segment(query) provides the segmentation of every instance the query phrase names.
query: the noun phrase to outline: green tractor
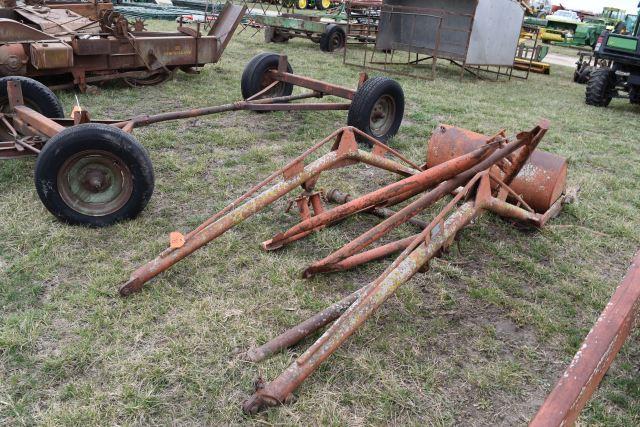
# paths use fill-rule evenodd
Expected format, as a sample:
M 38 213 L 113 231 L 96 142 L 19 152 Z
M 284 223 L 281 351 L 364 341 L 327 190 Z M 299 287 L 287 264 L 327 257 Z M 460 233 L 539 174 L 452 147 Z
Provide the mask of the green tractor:
M 640 21 L 636 21 L 632 33 L 620 34 L 605 30 L 599 38 L 594 51 L 595 61 L 599 66 L 592 69 L 589 75 L 586 90 L 586 104 L 602 107 L 608 106 L 613 98 L 628 98 L 632 104 L 640 104 Z
M 330 8 L 333 4 L 333 0 L 282 0 L 283 6 L 288 7 L 294 7 L 300 9 L 312 9 L 325 10 Z

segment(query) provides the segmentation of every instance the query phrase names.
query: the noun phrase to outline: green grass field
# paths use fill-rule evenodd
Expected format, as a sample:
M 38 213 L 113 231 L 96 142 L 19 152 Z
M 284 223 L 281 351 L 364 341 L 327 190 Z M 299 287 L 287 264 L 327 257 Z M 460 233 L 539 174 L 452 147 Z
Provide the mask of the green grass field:
M 284 212 L 288 199 L 277 203 L 161 275 L 139 294 L 123 300 L 116 291 L 133 270 L 166 247 L 170 230 L 189 231 L 261 179 L 346 122 L 346 112 L 234 113 L 161 124 L 135 131 L 135 136 L 147 147 L 155 167 L 156 187 L 151 203 L 138 219 L 104 229 L 73 228 L 58 222 L 42 207 L 33 185 L 33 159 L 0 162 L 0 425 L 268 424 L 304 424 L 524 425 L 534 415 L 622 278 L 640 242 L 640 153 L 637 126 L 640 108 L 618 99 L 606 110 L 584 105 L 584 87 L 571 82 L 571 69 L 554 66 L 551 76 L 532 75 L 528 81 L 459 81 L 457 70 L 443 66 L 434 82 L 399 77 L 407 98 L 405 121 L 392 145 L 417 162 L 424 161 L 426 140 L 439 122 L 491 134 L 504 127 L 511 133 L 532 128 L 540 117 L 549 118 L 552 126 L 540 147 L 570 159 L 569 185 L 582 187 L 578 203 L 569 206 L 543 231 L 523 231 L 489 214 L 463 232 L 460 245 L 406 285 L 298 390 L 296 403 L 249 418 L 239 410 L 257 378 L 274 379 L 312 340 L 259 364 L 244 362 L 237 354 L 255 344 L 260 344 L 375 278 L 391 261 L 377 262 L 350 272 L 302 280 L 298 272 L 374 224 L 374 219 L 360 215 L 274 253 L 263 253 L 258 244 L 296 223 L 296 214 Z M 240 99 L 240 74 L 251 57 L 265 50 L 287 53 L 296 73 L 354 87 L 360 70 L 342 65 L 342 56 L 323 53 L 309 41 L 297 39 L 285 45 L 267 45 L 249 30 L 235 36 L 219 64 L 207 66 L 199 76 L 178 73 L 176 79 L 158 87 L 132 89 L 116 83 L 102 87 L 99 95 L 77 95 L 93 117 L 125 118 L 133 115 L 225 103 Z M 624 348 L 580 420 L 586 425 L 638 425 L 640 421 L 640 349 L 637 332 Z M 395 178 L 360 167 L 331 174 L 320 185 L 358 194 Z M 59 93 L 67 112 L 76 100 L 72 92 Z

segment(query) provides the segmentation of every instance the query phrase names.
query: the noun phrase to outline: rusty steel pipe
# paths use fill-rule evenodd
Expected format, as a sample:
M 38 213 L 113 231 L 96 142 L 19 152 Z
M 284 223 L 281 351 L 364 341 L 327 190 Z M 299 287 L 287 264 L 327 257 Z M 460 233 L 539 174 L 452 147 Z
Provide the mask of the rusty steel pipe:
M 495 151 L 473 167 L 461 173 L 454 178 L 442 183 L 401 210 L 397 214 L 374 227 L 325 258 L 314 263 L 304 270 L 303 277 L 308 277 L 321 272 L 330 271 L 331 265 L 338 263 L 362 250 L 385 235 L 391 230 L 414 216 L 454 190 L 463 185 L 472 177 L 478 173 L 493 166 L 497 162 L 519 149 L 524 145 L 537 143 L 545 135 L 549 123 L 541 123 L 541 125 L 535 128 L 530 133 L 532 138 L 519 136 L 520 138 Z
M 324 156 L 305 167 L 303 171 L 291 179 L 283 181 L 264 191 L 251 200 L 237 207 L 185 241 L 185 245 L 169 252 L 164 256 L 159 257 L 134 272 L 127 283 L 120 288 L 120 294 L 124 296 L 140 290 L 144 283 L 166 270 L 182 259 L 221 235 L 228 230 L 253 215 L 310 179 L 324 171 L 330 169 L 333 165 L 348 156 L 338 156 L 336 152 L 329 152 Z
M 215 106 L 178 111 L 138 116 L 126 121 L 113 124 L 118 127 L 124 126 L 129 122 L 134 122 L 133 127 L 142 127 L 161 122 L 198 117 L 202 116 L 231 111 L 246 110 L 250 110 L 252 106 L 256 106 L 265 105 L 275 104 L 288 105 L 294 109 L 293 106 L 298 105 L 316 105 L 314 104 L 284 104 L 291 101 L 310 98 L 317 97 L 317 93 L 308 93 L 304 94 L 269 98 L 251 101 L 239 101 L 232 103 Z M 343 105 L 341 104 L 328 104 L 330 105 Z M 327 104 L 318 104 L 322 106 Z
M 343 193 L 337 189 L 333 189 L 328 192 L 326 196 L 327 201 L 337 204 L 344 204 L 353 200 L 350 194 Z M 395 214 L 396 212 L 390 209 L 380 207 L 376 207 L 366 211 L 366 212 L 381 218 L 388 218 Z M 423 230 L 428 224 L 424 221 L 414 218 L 412 218 L 407 222 Z
M 349 88 L 302 76 L 296 75 L 291 73 L 275 70 L 269 70 L 268 74 L 272 79 L 283 82 L 303 87 L 325 94 L 336 96 L 347 99 L 352 100 L 355 95 L 356 91 Z
M 335 320 L 343 314 L 357 299 L 364 291 L 363 287 L 324 310 L 297 325 L 264 344 L 258 347 L 250 349 L 245 353 L 246 359 L 253 362 L 258 362 L 263 360 L 280 351 L 292 346 Z
M 408 257 L 387 275 L 377 287 L 378 292 L 373 293 L 367 300 L 359 299 L 337 320 L 346 319 L 342 322 L 335 323 L 323 334 L 324 344 L 320 350 L 316 351 L 313 346 L 300 356 L 306 360 L 303 364 L 298 361 L 293 362 L 280 376 L 257 391 L 243 405 L 243 411 L 251 415 L 269 407 L 281 404 L 289 400 L 292 393 L 306 378 L 362 325 L 379 307 L 386 300 L 404 283 L 410 279 L 429 259 L 436 255 L 444 244 L 454 237 L 456 233 L 471 221 L 479 212 L 474 206 L 474 202 L 468 202 L 463 205 L 446 221 L 441 233 L 428 243 L 423 241 L 410 253 Z
M 325 273 L 335 272 L 348 270 L 369 262 L 385 258 L 393 254 L 404 250 L 420 235 L 415 235 L 380 246 L 370 250 L 353 255 L 339 262 L 333 264 L 329 264 L 323 271 Z
M 569 426 L 575 423 L 580 413 L 595 391 L 621 348 L 630 334 L 631 330 L 638 319 L 640 308 L 640 253 L 638 251 L 625 277 L 615 292 L 584 341 L 574 358 L 531 422 L 529 427 L 546 427 Z

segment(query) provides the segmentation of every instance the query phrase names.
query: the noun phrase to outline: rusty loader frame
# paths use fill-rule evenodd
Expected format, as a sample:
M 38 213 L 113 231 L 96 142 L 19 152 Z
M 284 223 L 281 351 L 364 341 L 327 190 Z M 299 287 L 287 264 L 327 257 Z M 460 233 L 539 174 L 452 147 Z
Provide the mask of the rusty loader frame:
M 427 271 L 430 260 L 447 250 L 461 230 L 487 211 L 536 227 L 542 227 L 560 211 L 565 199 L 567 164 L 563 158 L 535 149 L 549 128 L 543 120 L 538 126 L 509 139 L 503 130 L 491 137 L 448 126 L 437 127 L 429 143 L 429 162 L 420 167 L 389 147 L 352 127 L 339 129 L 254 187 L 187 235 L 175 231 L 169 235 L 170 246 L 156 258 L 135 271 L 120 289 L 121 295 L 126 296 L 141 290 L 145 283 L 242 222 L 301 186 L 303 192 L 294 199 L 302 219 L 299 224 L 263 243 L 263 250 L 275 250 L 358 213 L 371 213 L 385 218 L 382 222 L 333 253 L 307 267 L 303 273 L 304 278 L 321 273 L 341 271 L 400 252 L 399 256 L 378 278 L 340 301 L 261 346 L 245 353 L 248 360 L 257 362 L 330 325 L 317 341 L 274 381 L 259 385 L 254 394 L 243 404 L 243 410 L 250 414 L 291 400 L 293 391 L 354 333 L 397 289 L 417 273 Z M 329 198 L 342 204 L 330 209 L 323 204 L 321 192 L 315 188 L 322 172 L 362 163 L 399 174 L 402 179 L 360 197 L 352 198 L 335 191 L 329 192 Z M 423 229 L 418 234 L 393 242 L 374 247 L 376 243 L 400 225 L 409 221 Z M 451 193 L 454 196 L 449 202 L 427 225 L 414 217 Z M 361 150 L 356 142 L 357 138 L 366 138 L 372 146 L 371 151 Z M 318 156 L 322 147 L 331 147 L 326 154 Z M 403 207 L 396 211 L 389 209 L 402 203 Z
M 60 118 L 62 107 L 53 93 L 39 83 L 24 77 L 7 77 L 0 80 L 0 160 L 30 155 L 37 155 L 35 179 L 39 196 L 47 208 L 59 218 L 69 223 L 103 226 L 134 217 L 144 208 L 150 197 L 153 187 L 153 175 L 151 163 L 146 152 L 130 133 L 136 128 L 161 122 L 240 110 L 263 111 L 296 111 L 349 110 L 348 122 L 385 141 L 398 131 L 404 110 L 404 99 L 401 87 L 393 80 L 380 77 L 370 78 L 361 72 L 356 90 L 294 74 L 286 56 L 266 53 L 255 56 L 246 66 L 241 85 L 244 100 L 228 104 L 188 110 L 138 116 L 125 120 L 91 120 L 88 111 L 75 107 L 72 118 Z M 346 99 L 350 102 L 292 102 L 330 96 Z M 293 86 L 309 89 L 305 93 L 293 94 Z M 98 141 L 94 145 L 86 141 Z

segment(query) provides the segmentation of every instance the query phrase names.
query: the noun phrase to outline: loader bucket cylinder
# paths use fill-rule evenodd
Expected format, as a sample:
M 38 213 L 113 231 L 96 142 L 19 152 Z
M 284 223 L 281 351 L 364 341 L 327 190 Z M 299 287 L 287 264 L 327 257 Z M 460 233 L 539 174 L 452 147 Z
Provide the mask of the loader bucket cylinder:
M 539 213 L 544 213 L 556 202 L 566 188 L 567 168 L 567 160 L 559 156 L 540 150 L 535 150 L 523 168 L 510 185 L 532 209 Z M 490 137 L 467 130 L 447 125 L 438 125 L 427 145 L 427 169 L 436 166 L 449 160 L 468 153 L 487 143 Z

